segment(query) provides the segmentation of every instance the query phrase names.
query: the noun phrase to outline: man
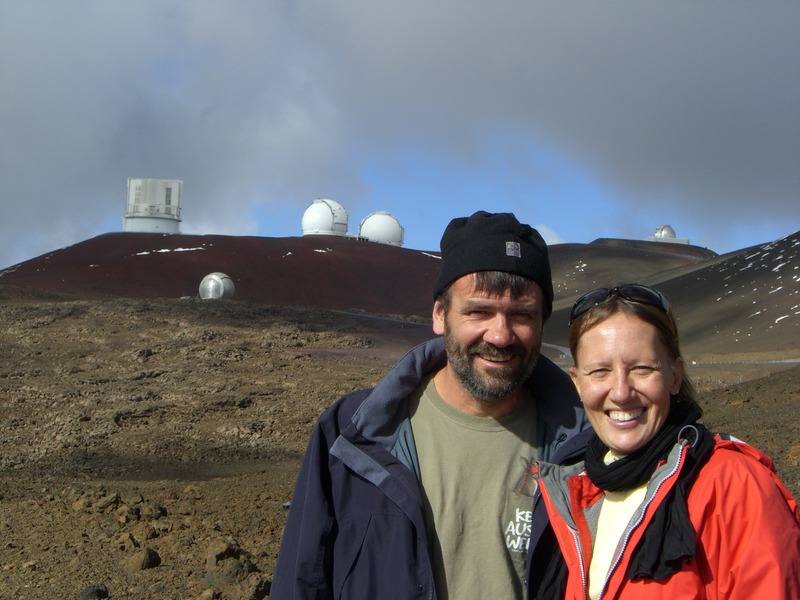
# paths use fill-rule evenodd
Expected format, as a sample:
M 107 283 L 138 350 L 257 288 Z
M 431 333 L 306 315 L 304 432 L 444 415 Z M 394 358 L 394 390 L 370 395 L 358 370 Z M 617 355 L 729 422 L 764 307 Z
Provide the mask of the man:
M 397 363 L 375 388 L 347 394 L 322 414 L 314 430 L 293 496 L 270 598 L 441 599 L 525 598 L 526 560 L 534 489 L 529 467 L 535 459 L 555 460 L 571 445 L 566 441 L 588 426 L 573 385 L 566 374 L 540 353 L 544 323 L 552 312 L 553 290 L 547 247 L 538 232 L 509 214 L 478 213 L 451 221 L 441 240 L 442 266 L 434 288 L 433 329 L 440 336 L 413 349 Z

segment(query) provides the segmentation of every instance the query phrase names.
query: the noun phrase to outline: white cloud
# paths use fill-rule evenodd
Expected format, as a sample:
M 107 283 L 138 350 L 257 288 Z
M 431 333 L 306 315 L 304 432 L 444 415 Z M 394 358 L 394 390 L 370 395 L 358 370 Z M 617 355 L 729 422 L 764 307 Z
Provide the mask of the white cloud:
M 368 214 L 387 193 L 365 180 L 366 159 L 408 153 L 441 157 L 441 164 L 468 171 L 483 160 L 489 141 L 505 131 L 567 162 L 603 191 L 611 215 L 625 214 L 631 222 L 599 221 L 574 191 L 560 221 L 546 218 L 557 239 L 573 240 L 582 215 L 605 237 L 639 230 L 645 220 L 655 218 L 637 238 L 670 221 L 681 235 L 713 247 L 758 234 L 763 242 L 800 224 L 800 126 L 796 108 L 800 103 L 799 37 L 800 6 L 795 3 L 556 3 L 420 2 L 384 3 L 344 0 L 335 3 L 238 0 L 219 2 L 208 0 L 67 3 L 57 0 L 0 3 L 0 131 L 0 202 L 2 207 L 0 267 L 103 232 L 110 221 L 121 222 L 128 176 L 184 179 L 184 232 L 247 234 L 266 228 L 253 220 L 258 207 L 296 206 L 297 220 L 313 197 L 334 197 Z M 526 155 L 509 167 L 508 179 L 524 186 L 546 164 Z M 426 206 L 432 197 L 412 197 L 421 217 L 414 227 L 433 227 Z M 436 226 L 424 247 L 435 248 L 441 229 Z M 451 217 L 462 212 L 454 200 Z M 430 189 L 438 188 L 433 170 Z

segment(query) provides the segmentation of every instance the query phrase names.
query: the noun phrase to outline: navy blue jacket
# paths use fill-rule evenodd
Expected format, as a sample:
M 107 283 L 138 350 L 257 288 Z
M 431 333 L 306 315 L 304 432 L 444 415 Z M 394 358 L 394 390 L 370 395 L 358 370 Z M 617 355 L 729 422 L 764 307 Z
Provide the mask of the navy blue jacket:
M 345 396 L 321 414 L 310 439 L 291 504 L 270 594 L 270 600 L 307 599 L 436 599 L 419 483 L 417 457 L 408 414 L 408 397 L 426 377 L 444 367 L 447 361 L 442 338 L 436 338 L 409 351 L 373 389 L 357 391 Z M 540 459 L 558 463 L 558 450 L 568 438 L 589 426 L 573 385 L 564 371 L 542 356 L 527 383 L 537 402 L 537 451 Z

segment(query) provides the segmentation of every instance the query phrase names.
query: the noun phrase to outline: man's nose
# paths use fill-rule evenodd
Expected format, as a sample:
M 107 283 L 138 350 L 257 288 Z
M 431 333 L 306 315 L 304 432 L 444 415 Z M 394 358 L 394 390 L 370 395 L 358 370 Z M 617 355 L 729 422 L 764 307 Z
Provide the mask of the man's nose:
M 496 314 L 490 321 L 483 337 L 484 341 L 488 342 L 497 347 L 505 347 L 514 343 L 516 339 L 510 320 L 504 314 Z

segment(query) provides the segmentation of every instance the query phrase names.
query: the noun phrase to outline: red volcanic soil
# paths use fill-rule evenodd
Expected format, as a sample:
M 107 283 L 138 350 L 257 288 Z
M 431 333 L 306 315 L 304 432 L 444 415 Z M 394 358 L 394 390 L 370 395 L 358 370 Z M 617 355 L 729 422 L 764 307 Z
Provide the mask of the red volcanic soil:
M 137 298 L 176 298 L 197 295 L 202 279 L 211 272 L 224 272 L 234 281 L 236 299 L 264 304 L 327 308 L 341 310 L 358 309 L 377 314 L 429 315 L 432 303 L 431 290 L 441 262 L 434 254 L 349 238 L 329 236 L 307 236 L 299 238 L 281 238 L 150 234 L 146 233 L 110 233 L 49 253 L 7 269 L 0 278 L 0 284 L 26 287 L 74 298 L 89 299 L 122 297 Z
M 108 233 L 38 257 L 0 272 L 0 286 L 12 285 L 75 299 L 196 297 L 201 280 L 211 272 L 224 272 L 235 282 L 235 299 L 263 304 L 365 311 L 378 314 L 429 315 L 432 303 L 431 290 L 440 266 L 439 253 L 412 250 L 345 237 L 313 236 L 280 238 L 138 233 Z M 717 255 L 712 252 L 692 245 L 601 239 L 589 244 L 560 244 L 549 247 L 557 300 L 602 284 L 620 281 L 636 281 L 658 272 L 698 263 Z M 17 299 L 23 295 L 17 290 L 8 296 Z M 590 270 L 581 267 L 584 262 L 591 262 Z

